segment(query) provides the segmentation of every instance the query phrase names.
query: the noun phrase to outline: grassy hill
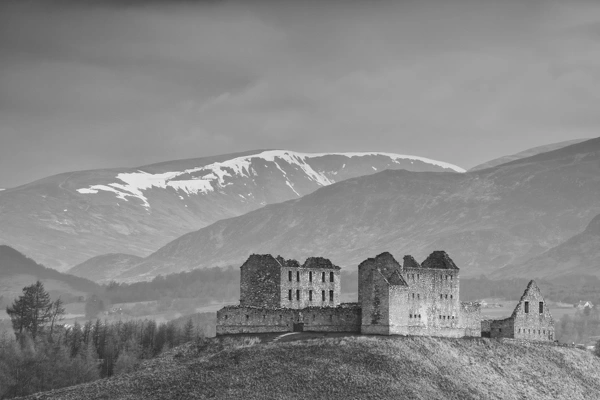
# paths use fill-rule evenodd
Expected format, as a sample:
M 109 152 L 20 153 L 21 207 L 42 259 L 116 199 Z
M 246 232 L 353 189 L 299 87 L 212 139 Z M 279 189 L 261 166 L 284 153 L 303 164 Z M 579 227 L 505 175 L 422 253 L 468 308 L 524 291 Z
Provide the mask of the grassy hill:
M 38 395 L 30 398 L 43 399 L 156 399 L 173 398 L 258 399 L 379 399 L 383 398 L 424 399 L 597 399 L 600 392 L 600 358 L 580 349 L 507 340 L 473 339 L 449 339 L 414 337 L 349 336 L 291 342 L 256 343 L 257 339 L 239 338 L 212 339 L 198 352 L 192 344 L 177 348 L 158 359 L 149 361 L 138 372 Z

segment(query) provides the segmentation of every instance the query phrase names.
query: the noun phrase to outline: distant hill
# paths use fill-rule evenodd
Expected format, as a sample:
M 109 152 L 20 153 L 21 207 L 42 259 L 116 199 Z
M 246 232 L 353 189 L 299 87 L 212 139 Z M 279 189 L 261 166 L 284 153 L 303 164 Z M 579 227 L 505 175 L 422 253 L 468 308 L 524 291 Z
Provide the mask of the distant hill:
M 37 263 L 11 247 L 4 245 L 0 245 L 0 295 L 6 300 L 16 297 L 22 294 L 22 288 L 31 284 L 38 280 L 43 282 L 47 291 L 54 297 L 61 296 L 63 300 L 74 296 L 86 294 L 92 292 L 100 291 L 100 286 L 90 280 L 59 272 L 53 269 L 47 268 Z
M 476 171 L 497 166 L 503 164 L 513 161 L 533 156 L 539 154 L 555 150 L 585 141 L 590 140 L 589 137 L 585 139 L 578 139 L 566 141 L 544 145 L 525 150 L 516 154 L 505 156 L 480 164 L 468 170 L 470 171 Z
M 546 277 L 569 276 L 575 274 L 586 274 L 600 276 L 600 215 L 597 215 L 589 224 L 584 231 L 570 238 L 564 242 L 539 255 L 532 258 L 521 264 L 508 266 L 497 271 L 493 276 L 498 278 L 506 276 L 525 277 Z
M 107 283 L 114 279 L 114 277 L 119 275 L 127 270 L 132 265 L 134 265 L 143 261 L 142 257 L 126 254 L 118 254 L 107 254 L 94 257 L 68 270 L 68 273 L 77 276 L 84 277 L 98 283 Z
M 521 263 L 561 243 L 581 231 L 594 216 L 600 213 L 600 142 L 598 138 L 487 169 L 463 174 L 440 172 L 414 172 L 403 170 L 388 170 L 376 174 L 350 179 L 324 187 L 301 198 L 267 206 L 238 217 L 222 220 L 172 241 L 140 262 L 131 265 L 115 279 L 125 281 L 148 280 L 159 274 L 166 274 L 201 267 L 240 265 L 252 253 L 269 253 L 302 260 L 315 255 L 330 258 L 336 265 L 353 268 L 366 258 L 388 250 L 398 258 L 410 253 L 421 261 L 434 250 L 445 249 L 461 269 L 463 276 L 489 274 L 506 265 Z
M 169 398 L 260 399 L 397 399 L 433 400 L 528 399 L 542 400 L 567 399 L 573 400 L 597 399 L 600 392 L 600 358 L 580 349 L 506 340 L 474 339 L 447 339 L 420 337 L 367 337 L 363 336 L 308 340 L 289 343 L 254 344 L 250 339 L 225 338 L 220 346 L 215 338 L 198 355 L 191 345 L 176 348 L 156 360 L 148 361 L 139 371 L 69 388 L 33 395 L 30 399 L 165 399 Z
M 146 256 L 172 240 L 186 233 L 200 229 L 219 220 L 241 215 L 265 205 L 298 198 L 319 188 L 340 181 L 388 169 L 405 169 L 415 171 L 442 171 L 465 172 L 462 168 L 443 162 L 415 156 L 377 152 L 347 153 L 302 153 L 284 150 L 256 150 L 247 152 L 184 160 L 177 160 L 133 168 L 120 168 L 70 172 L 45 178 L 25 185 L 0 191 L 0 244 L 9 245 L 29 255 L 45 265 L 63 271 L 96 256 L 111 253 L 124 253 L 139 256 Z

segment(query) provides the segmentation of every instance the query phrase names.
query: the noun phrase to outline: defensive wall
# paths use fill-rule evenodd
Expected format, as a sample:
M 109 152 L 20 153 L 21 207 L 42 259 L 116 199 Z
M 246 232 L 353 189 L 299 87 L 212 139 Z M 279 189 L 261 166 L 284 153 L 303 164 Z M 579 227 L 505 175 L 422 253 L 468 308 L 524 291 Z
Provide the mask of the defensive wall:
M 240 333 L 261 333 L 302 331 L 323 332 L 360 332 L 360 308 L 357 303 L 347 303 L 332 307 L 309 307 L 302 309 L 283 308 L 269 309 L 255 307 L 227 306 L 217 312 L 217 335 Z

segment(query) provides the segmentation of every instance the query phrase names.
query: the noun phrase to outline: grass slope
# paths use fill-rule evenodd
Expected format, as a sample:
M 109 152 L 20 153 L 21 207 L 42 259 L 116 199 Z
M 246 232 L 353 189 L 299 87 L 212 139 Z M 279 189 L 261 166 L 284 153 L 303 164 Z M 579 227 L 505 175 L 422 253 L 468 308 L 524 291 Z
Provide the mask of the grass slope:
M 276 342 L 253 344 L 253 340 L 239 338 L 211 339 L 208 346 L 198 355 L 191 344 L 181 347 L 145 364 L 143 369 L 131 374 L 37 395 L 30 398 L 43 399 L 159 399 L 169 398 L 264 399 L 379 399 L 383 398 L 422 399 L 597 399 L 600 392 L 600 359 L 590 353 L 572 348 L 507 340 L 473 339 L 447 339 L 420 337 L 395 337 L 353 336 L 280 343 Z

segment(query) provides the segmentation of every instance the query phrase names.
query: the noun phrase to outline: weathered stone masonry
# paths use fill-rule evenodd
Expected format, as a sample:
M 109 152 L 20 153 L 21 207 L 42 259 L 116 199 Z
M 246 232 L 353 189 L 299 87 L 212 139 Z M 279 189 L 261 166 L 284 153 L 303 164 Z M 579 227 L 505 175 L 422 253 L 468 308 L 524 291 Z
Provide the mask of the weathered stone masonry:
M 302 266 L 299 262 L 269 255 L 253 255 L 241 266 L 241 286 L 240 305 L 225 307 L 217 312 L 217 335 L 245 333 L 289 332 L 293 331 L 360 332 L 364 334 L 440 336 L 449 337 L 474 337 L 483 336 L 521 338 L 539 340 L 552 340 L 554 333 L 553 321 L 539 290 L 532 280 L 511 317 L 497 321 L 481 321 L 480 304 L 460 302 L 459 269 L 444 251 L 435 251 L 420 265 L 412 256 L 405 256 L 402 265 L 388 252 L 366 260 L 359 265 L 358 303 L 340 304 L 340 269 L 325 258 L 309 257 Z
M 459 302 L 459 270 L 446 253 L 441 251 L 432 253 L 421 265 L 411 256 L 405 256 L 403 267 L 388 253 L 383 253 L 373 259 L 368 259 L 359 265 L 359 301 L 363 312 L 361 332 L 367 333 L 460 337 L 467 336 L 480 336 L 480 310 L 477 304 L 464 305 Z
M 445 252 L 435 252 L 421 265 L 410 256 L 404 257 L 404 266 L 400 265 L 390 253 L 384 253 L 359 265 L 359 303 L 340 304 L 340 268 L 324 258 L 313 257 L 306 260 L 304 264 L 269 255 L 253 255 L 241 266 L 241 288 L 240 305 L 222 308 L 217 314 L 217 334 L 275 332 L 287 332 L 295 330 L 357 332 L 379 334 L 403 334 L 449 336 L 479 335 L 479 331 L 472 328 L 480 323 L 478 306 L 465 307 L 459 301 L 459 290 L 458 269 Z
M 483 336 L 494 338 L 505 338 L 524 339 L 538 341 L 554 341 L 554 322 L 546 303 L 537 284 L 532 279 L 529 283 L 525 291 L 510 317 L 499 320 L 488 320 L 482 321 L 481 330 Z
M 360 308 L 355 304 L 343 304 L 336 307 L 310 307 L 302 309 L 285 308 L 273 309 L 268 309 L 253 307 L 227 306 L 217 312 L 218 325 L 217 330 L 218 335 L 228 334 L 251 333 L 291 332 L 295 330 L 322 332 L 360 332 Z

